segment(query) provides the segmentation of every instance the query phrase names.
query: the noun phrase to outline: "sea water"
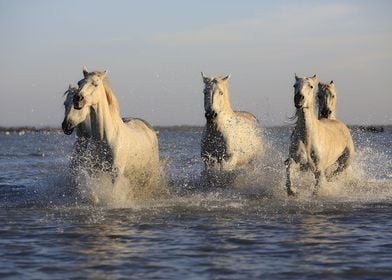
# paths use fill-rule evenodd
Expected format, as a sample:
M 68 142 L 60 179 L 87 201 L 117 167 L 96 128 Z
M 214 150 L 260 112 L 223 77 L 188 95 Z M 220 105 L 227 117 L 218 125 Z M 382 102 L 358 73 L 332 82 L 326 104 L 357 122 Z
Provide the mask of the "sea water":
M 68 167 L 74 136 L 66 136 L 58 132 L 0 133 L 0 278 L 17 279 L 286 279 L 392 279 L 392 127 L 387 127 L 382 133 L 354 130 L 353 137 L 357 152 L 350 174 L 328 183 L 320 191 L 317 197 L 310 195 L 314 180 L 311 174 L 299 174 L 295 180 L 300 192 L 297 198 L 287 198 L 284 185 L 285 179 L 284 161 L 288 153 L 290 130 L 286 128 L 269 128 L 264 130 L 263 137 L 267 147 L 266 155 L 254 167 L 238 177 L 232 184 L 218 188 L 201 186 L 199 177 L 203 167 L 200 157 L 201 130 L 163 130 L 159 131 L 160 151 L 163 164 L 165 195 L 128 201 L 92 204 L 86 197 L 85 193 L 111 187 L 111 180 L 97 178 L 78 185 L 78 192 L 72 191 Z

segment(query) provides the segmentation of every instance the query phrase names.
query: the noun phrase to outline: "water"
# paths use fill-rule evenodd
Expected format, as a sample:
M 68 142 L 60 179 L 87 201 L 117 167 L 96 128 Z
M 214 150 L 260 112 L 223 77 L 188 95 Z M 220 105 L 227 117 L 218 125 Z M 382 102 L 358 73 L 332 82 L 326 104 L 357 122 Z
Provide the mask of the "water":
M 353 169 L 354 176 L 327 185 L 315 199 L 308 190 L 311 183 L 310 176 L 303 176 L 300 188 L 301 194 L 296 200 L 285 196 L 283 160 L 287 154 L 289 131 L 281 128 L 266 129 L 265 135 L 270 147 L 264 161 L 233 185 L 220 189 L 200 189 L 199 176 L 202 167 L 199 155 L 200 131 L 161 131 L 159 135 L 161 154 L 164 159 L 170 195 L 157 199 L 130 203 L 128 207 L 91 206 L 68 192 L 67 163 L 74 138 L 57 133 L 0 134 L 0 278 L 19 279 L 212 279 L 325 279 L 381 279 L 392 278 L 392 130 L 389 126 L 383 133 L 375 133 L 355 131 L 353 135 L 358 152 Z

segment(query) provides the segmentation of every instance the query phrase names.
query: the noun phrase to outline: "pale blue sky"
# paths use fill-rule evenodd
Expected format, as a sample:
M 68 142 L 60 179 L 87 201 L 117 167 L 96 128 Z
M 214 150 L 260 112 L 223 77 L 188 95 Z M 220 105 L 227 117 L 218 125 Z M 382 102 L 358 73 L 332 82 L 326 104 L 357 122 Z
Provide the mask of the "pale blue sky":
M 12 1 L 0 0 L 0 126 L 22 125 L 59 126 L 63 118 L 62 95 L 70 83 L 76 83 L 82 76 L 82 66 L 86 65 L 91 70 L 108 70 L 111 84 L 119 100 L 122 115 L 141 117 L 156 125 L 190 124 L 199 125 L 204 123 L 202 84 L 200 73 L 220 75 L 232 74 L 229 84 L 231 101 L 235 109 L 252 111 L 264 125 L 281 125 L 294 113 L 292 85 L 295 71 L 299 76 L 317 74 L 321 81 L 335 80 L 338 96 L 338 118 L 350 124 L 392 124 L 392 93 L 390 88 L 392 57 L 392 1 L 162 1 Z

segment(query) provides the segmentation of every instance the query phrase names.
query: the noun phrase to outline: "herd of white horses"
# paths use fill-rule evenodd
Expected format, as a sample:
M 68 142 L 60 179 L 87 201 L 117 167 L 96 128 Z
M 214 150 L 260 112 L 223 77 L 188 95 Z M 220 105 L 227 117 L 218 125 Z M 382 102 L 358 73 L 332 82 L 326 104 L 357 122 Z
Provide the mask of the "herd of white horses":
M 77 136 L 71 160 L 71 169 L 87 168 L 91 172 L 104 172 L 110 175 L 115 188 L 120 177 L 135 178 L 140 182 L 145 182 L 160 176 L 160 163 L 157 133 L 146 121 L 136 118 L 124 121 L 120 115 L 118 102 L 108 83 L 107 72 L 89 71 L 84 67 L 83 78 L 78 83 L 78 87 L 69 86 L 65 94 L 65 114 L 62 126 L 64 133 L 70 135 L 75 129 Z M 311 171 L 315 177 L 314 195 L 326 181 L 340 174 L 351 165 L 354 154 L 354 144 L 349 130 L 345 124 L 336 118 L 336 93 L 334 83 L 318 83 L 315 76 L 302 78 L 295 76 L 294 99 L 296 124 L 291 136 L 288 158 L 285 162 L 287 195 L 292 196 L 297 194 L 297 189 L 292 182 L 293 171 Z M 204 164 L 204 180 L 213 180 L 210 174 L 229 173 L 238 170 L 245 170 L 256 160 L 262 158 L 265 149 L 258 120 L 253 114 L 243 111 L 234 111 L 229 101 L 228 82 L 230 75 L 223 77 L 208 77 L 201 73 L 204 84 L 204 105 L 206 122 L 201 141 L 201 158 Z M 314 105 L 315 99 L 318 106 L 318 117 L 315 113 Z

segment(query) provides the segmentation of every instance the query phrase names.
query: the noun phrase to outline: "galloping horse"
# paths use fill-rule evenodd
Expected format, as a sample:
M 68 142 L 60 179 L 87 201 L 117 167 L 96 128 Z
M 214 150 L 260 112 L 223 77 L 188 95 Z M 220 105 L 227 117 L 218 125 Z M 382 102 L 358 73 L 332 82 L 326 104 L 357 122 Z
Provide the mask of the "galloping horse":
M 291 177 L 294 167 L 300 166 L 302 171 L 309 169 L 314 173 L 316 181 L 314 192 L 315 195 L 320 187 L 326 179 L 325 173 L 328 168 L 335 164 L 339 165 L 334 174 L 340 173 L 351 165 L 354 154 L 354 146 L 350 132 L 346 125 L 339 121 L 324 118 L 319 120 L 314 113 L 314 89 L 317 84 L 316 74 L 312 77 L 302 78 L 295 76 L 294 93 L 294 102 L 296 109 L 296 114 L 297 120 L 295 128 L 291 136 L 291 142 L 289 150 L 289 158 L 285 161 L 286 167 L 286 185 L 288 195 L 296 195 L 296 188 L 292 187 Z
M 109 85 L 106 76 L 106 72 L 89 72 L 84 67 L 83 71 L 84 79 L 78 82 L 79 88 L 77 93 L 73 98 L 73 105 L 76 110 L 71 111 L 74 114 L 68 114 L 63 125 L 68 130 L 72 129 L 80 123 L 84 121 L 83 117 L 89 116 L 91 120 L 91 134 L 90 153 L 94 154 L 96 163 L 97 161 L 104 171 L 108 171 L 112 176 L 115 186 L 117 179 L 121 175 L 131 178 L 141 178 L 146 181 L 152 176 L 156 175 L 159 169 L 159 157 L 158 140 L 155 132 L 146 122 L 139 119 L 125 124 L 120 116 L 118 102 Z
M 333 81 L 329 82 L 331 83 L 323 83 L 319 82 L 318 85 L 317 99 L 318 101 L 318 119 L 325 118 L 333 120 L 336 120 L 336 95 L 335 86 Z
M 205 171 L 214 170 L 231 171 L 240 167 L 244 167 L 259 156 L 263 151 L 263 146 L 259 128 L 259 123 L 255 116 L 250 113 L 233 111 L 229 101 L 228 89 L 227 82 L 230 76 L 222 77 L 207 77 L 202 73 L 203 82 L 205 86 L 204 91 L 204 103 L 206 122 L 201 142 L 201 156 L 205 166 Z

